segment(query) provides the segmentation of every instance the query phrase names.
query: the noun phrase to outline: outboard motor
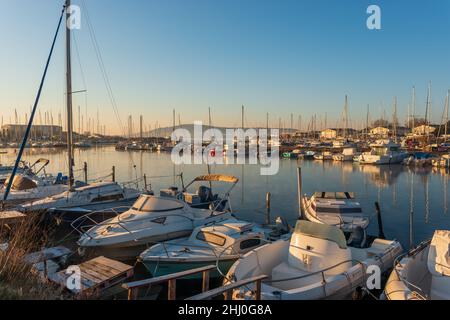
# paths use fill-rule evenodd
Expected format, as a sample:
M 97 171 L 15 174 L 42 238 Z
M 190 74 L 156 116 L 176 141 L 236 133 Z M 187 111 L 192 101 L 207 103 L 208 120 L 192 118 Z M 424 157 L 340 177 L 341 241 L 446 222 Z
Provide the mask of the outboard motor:
M 277 217 L 275 221 L 276 228 L 280 233 L 281 234 L 286 234 L 290 231 L 290 227 L 286 219 L 282 217 Z
M 220 200 L 210 203 L 209 208 L 210 210 L 214 210 L 214 209 L 219 212 L 222 212 L 226 210 L 228 205 L 228 200 L 224 199 L 220 199 Z
M 201 204 L 202 203 L 205 203 L 213 201 L 213 197 L 211 189 L 205 186 L 200 186 L 198 189 L 197 193 L 200 199 Z
M 367 237 L 366 232 L 362 227 L 358 226 L 357 226 L 350 235 L 347 241 L 347 245 L 356 248 L 364 248 L 366 244 L 367 240 Z

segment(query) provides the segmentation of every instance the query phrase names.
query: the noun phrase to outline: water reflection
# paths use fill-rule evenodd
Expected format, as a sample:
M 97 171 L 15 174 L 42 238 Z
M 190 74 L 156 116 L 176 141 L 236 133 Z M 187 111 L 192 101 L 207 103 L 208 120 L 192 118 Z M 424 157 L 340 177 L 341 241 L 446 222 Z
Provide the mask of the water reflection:
M 212 165 L 210 169 L 212 173 L 222 173 L 236 176 L 241 180 L 232 193 L 232 204 L 239 217 L 257 222 L 265 222 L 265 200 L 267 191 L 271 193 L 271 217 L 284 216 L 290 223 L 294 223 L 298 216 L 296 168 L 301 165 L 303 174 L 303 192 L 310 194 L 316 191 L 350 191 L 355 193 L 366 214 L 375 215 L 374 202 L 378 201 L 381 207 L 386 237 L 399 239 L 406 248 L 430 237 L 435 229 L 450 229 L 449 208 L 449 174 L 448 170 L 433 168 L 410 168 L 399 165 L 381 166 L 360 165 L 349 162 L 284 160 L 280 161 L 280 172 L 274 176 L 261 176 L 258 165 L 239 165 L 227 163 L 223 165 Z M 152 186 L 154 191 L 171 186 L 181 187 L 181 180 L 179 176 L 182 172 L 185 181 L 208 172 L 207 165 L 188 165 L 176 166 L 171 162 L 170 154 L 145 152 L 116 152 L 113 146 L 88 149 L 75 149 L 75 155 L 77 178 L 82 179 L 83 162 L 87 162 L 89 180 L 110 175 L 112 166 L 116 166 L 116 176 L 118 181 L 130 181 L 147 174 L 147 183 Z M 66 149 L 27 149 L 24 159 L 31 162 L 43 157 L 51 160 L 48 171 L 54 173 L 67 171 Z M 16 156 L 12 150 L 8 150 L 8 154 L 1 155 L 0 162 L 6 164 L 13 162 Z M 377 233 L 376 219 L 373 219 L 368 231 L 373 234 Z M 225 191 L 225 186 L 217 185 L 216 193 Z

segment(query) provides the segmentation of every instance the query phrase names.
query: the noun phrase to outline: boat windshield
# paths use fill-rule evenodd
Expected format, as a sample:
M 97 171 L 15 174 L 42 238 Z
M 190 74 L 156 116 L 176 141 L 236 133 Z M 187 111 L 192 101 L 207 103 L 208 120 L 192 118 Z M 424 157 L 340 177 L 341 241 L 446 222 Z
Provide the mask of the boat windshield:
M 373 155 L 377 155 L 381 156 L 387 154 L 388 150 L 386 147 L 373 147 L 372 149 L 372 153 Z

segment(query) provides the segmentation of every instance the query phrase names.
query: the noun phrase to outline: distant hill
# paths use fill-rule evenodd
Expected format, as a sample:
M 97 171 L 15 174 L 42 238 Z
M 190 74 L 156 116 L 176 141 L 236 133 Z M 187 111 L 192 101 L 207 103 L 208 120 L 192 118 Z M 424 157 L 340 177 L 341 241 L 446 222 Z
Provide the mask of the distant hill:
M 144 137 L 168 137 L 172 134 L 173 128 L 174 127 L 165 127 L 163 128 L 155 129 L 149 132 L 147 132 L 143 133 Z M 224 136 L 225 136 L 227 128 L 228 129 L 240 129 L 238 128 L 234 128 L 216 127 L 205 125 L 202 126 L 202 131 L 205 132 L 206 130 L 213 129 L 217 129 L 221 131 Z M 189 131 L 192 136 L 194 135 L 194 124 L 182 124 L 184 125 L 175 126 L 175 130 L 178 129 L 184 129 Z M 298 130 L 292 129 L 281 129 L 282 132 L 287 134 L 292 133 L 294 133 Z M 254 129 L 267 129 L 265 128 L 251 128 Z M 245 128 L 246 130 L 249 128 Z M 275 128 L 273 129 L 277 129 L 279 128 Z

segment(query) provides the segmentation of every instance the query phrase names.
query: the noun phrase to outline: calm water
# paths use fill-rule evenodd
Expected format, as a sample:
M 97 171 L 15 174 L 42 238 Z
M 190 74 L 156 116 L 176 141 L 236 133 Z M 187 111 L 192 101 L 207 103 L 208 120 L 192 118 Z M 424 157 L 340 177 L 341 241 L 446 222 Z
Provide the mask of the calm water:
M 374 206 L 375 200 L 380 202 L 383 216 L 384 232 L 388 238 L 395 238 L 401 241 L 405 248 L 431 237 L 435 229 L 450 229 L 449 195 L 449 172 L 430 168 L 413 170 L 402 166 L 361 166 L 351 163 L 281 160 L 279 174 L 272 176 L 260 176 L 258 165 L 224 165 L 212 167 L 212 172 L 235 175 L 241 180 L 232 193 L 232 206 L 238 217 L 257 222 L 265 222 L 265 199 L 267 191 L 272 193 L 272 204 L 271 217 L 283 216 L 293 225 L 298 215 L 296 168 L 301 165 L 303 173 L 303 192 L 309 194 L 315 191 L 348 191 L 355 192 L 366 213 L 373 217 L 369 230 L 372 234 L 376 234 L 377 228 Z M 135 152 L 116 152 L 112 146 L 75 151 L 77 178 L 83 180 L 83 174 L 80 170 L 84 161 L 88 163 L 89 180 L 110 175 L 112 166 L 116 166 L 117 181 L 124 182 L 133 180 L 145 173 L 154 191 L 174 185 L 180 186 L 180 178 L 173 177 L 183 172 L 185 184 L 196 176 L 207 173 L 207 165 L 192 165 L 174 166 L 170 159 L 170 154 L 165 153 Z M 47 171 L 53 173 L 67 170 L 66 152 L 62 150 L 35 149 L 26 151 L 24 159 L 31 161 L 44 157 L 51 161 Z M 11 163 L 15 158 L 14 150 L 8 150 L 8 154 L 0 156 L 0 163 Z M 226 191 L 226 185 L 214 185 L 215 192 Z

